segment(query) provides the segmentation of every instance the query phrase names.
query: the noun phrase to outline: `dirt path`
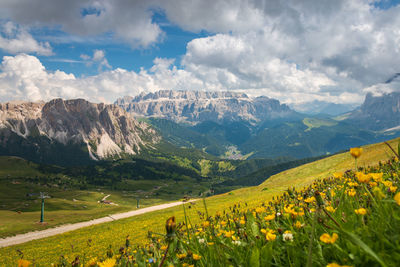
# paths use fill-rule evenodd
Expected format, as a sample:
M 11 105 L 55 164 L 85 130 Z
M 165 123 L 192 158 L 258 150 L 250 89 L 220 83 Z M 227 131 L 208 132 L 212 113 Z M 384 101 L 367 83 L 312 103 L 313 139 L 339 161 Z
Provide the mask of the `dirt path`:
M 36 231 L 5 238 L 0 240 L 0 248 L 23 243 L 33 240 L 47 237 L 63 233 L 85 227 L 121 219 L 131 217 L 150 212 L 164 209 L 180 205 L 187 202 L 178 201 L 178 202 L 167 203 L 131 211 L 123 213 L 115 214 L 100 218 L 88 221 L 71 224 L 68 224 L 40 231 Z M 191 200 L 190 202 L 197 201 L 195 200 Z

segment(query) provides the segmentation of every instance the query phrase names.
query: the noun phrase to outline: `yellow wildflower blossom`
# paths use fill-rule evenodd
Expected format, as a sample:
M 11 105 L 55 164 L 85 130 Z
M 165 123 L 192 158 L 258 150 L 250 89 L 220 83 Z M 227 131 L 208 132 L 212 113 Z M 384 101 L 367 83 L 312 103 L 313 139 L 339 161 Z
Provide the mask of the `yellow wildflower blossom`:
M 111 267 L 115 266 L 116 263 L 116 259 L 114 258 L 109 258 L 105 260 L 106 261 L 100 262 L 98 264 L 98 266 L 101 267 Z
M 361 148 L 350 148 L 350 153 L 352 157 L 356 159 L 361 156 L 363 149 Z
M 183 259 L 184 258 L 188 255 L 184 253 L 181 254 L 177 254 L 177 256 L 179 259 Z
M 356 191 L 353 189 L 349 189 L 351 190 L 348 190 L 347 194 L 352 197 L 354 197 L 356 195 Z
M 327 233 L 325 233 L 320 236 L 320 241 L 325 242 L 323 243 L 331 244 L 335 243 L 338 238 L 338 235 L 335 233 L 332 234 L 332 236 Z
M 273 233 L 276 231 L 271 230 L 269 231 L 268 231 L 266 235 L 266 239 L 269 241 L 274 241 L 276 239 L 276 235 Z
M 383 173 L 371 173 L 369 174 L 372 178 L 372 179 L 376 181 L 377 182 L 382 182 Z
M 336 209 L 331 206 L 327 206 L 325 209 L 330 212 L 332 213 L 336 211 Z
M 275 214 L 271 214 L 266 216 L 263 218 L 267 221 L 270 221 L 275 219 Z
M 193 254 L 192 256 L 195 261 L 196 259 L 196 261 L 201 259 L 203 257 L 197 254 Z
M 397 189 L 397 186 L 390 186 L 389 188 L 390 192 L 394 193 Z
M 367 212 L 368 211 L 364 208 L 362 208 L 354 210 L 356 214 L 361 215 L 365 215 Z
M 18 262 L 18 267 L 27 267 L 32 264 L 31 263 L 31 262 L 27 260 L 21 259 L 19 259 Z
M 395 195 L 394 199 L 397 204 L 400 205 L 400 192 L 399 192 Z
M 311 203 L 316 201 L 315 197 L 313 195 L 312 197 L 306 198 L 304 201 L 307 203 Z
M 364 183 L 368 183 L 371 179 L 372 177 L 370 175 L 362 173 L 363 172 L 356 172 L 356 176 L 359 182 Z
M 301 229 L 302 225 L 300 221 L 296 221 L 294 225 L 295 227 L 299 229 L 300 227 Z
M 350 267 L 352 266 L 344 265 L 340 265 L 334 262 L 335 263 L 331 263 L 326 266 L 327 267 Z
M 333 177 L 337 179 L 343 178 L 343 173 L 335 172 L 334 174 L 333 172 Z

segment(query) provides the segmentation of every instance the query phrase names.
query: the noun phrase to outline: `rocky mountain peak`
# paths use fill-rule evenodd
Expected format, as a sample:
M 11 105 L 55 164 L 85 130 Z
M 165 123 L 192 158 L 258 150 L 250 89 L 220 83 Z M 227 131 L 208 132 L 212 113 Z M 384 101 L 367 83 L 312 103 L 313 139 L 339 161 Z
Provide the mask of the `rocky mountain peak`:
M 60 99 L 54 99 L 46 103 L 32 103 L 28 102 L 18 103 L 6 103 L 0 104 L 0 145 L 4 148 L 9 140 L 19 138 L 23 138 L 23 142 L 29 143 L 30 139 L 45 138 L 51 142 L 65 145 L 70 144 L 82 144 L 87 150 L 92 159 L 100 159 L 123 154 L 137 154 L 144 147 L 159 141 L 160 137 L 156 135 L 155 131 L 145 123 L 140 123 L 133 118 L 133 116 L 117 106 L 113 105 L 91 103 L 83 99 L 66 100 Z
M 215 122 L 244 120 L 255 123 L 264 120 L 291 116 L 296 113 L 285 105 L 276 100 L 264 96 L 252 98 L 243 93 L 224 91 L 186 91 L 163 90 L 152 93 L 142 93 L 135 97 L 126 97 L 118 99 L 115 104 L 123 108 L 127 111 L 137 116 L 148 117 L 156 117 L 165 118 L 180 122 L 185 122 L 196 123 L 204 121 L 215 121 Z
M 400 126 L 400 92 L 391 92 L 393 93 L 384 94 L 380 96 L 374 96 L 370 93 L 367 94 L 364 102 L 359 109 L 352 112 L 349 116 L 348 120 L 367 129 L 376 130 L 388 129 Z

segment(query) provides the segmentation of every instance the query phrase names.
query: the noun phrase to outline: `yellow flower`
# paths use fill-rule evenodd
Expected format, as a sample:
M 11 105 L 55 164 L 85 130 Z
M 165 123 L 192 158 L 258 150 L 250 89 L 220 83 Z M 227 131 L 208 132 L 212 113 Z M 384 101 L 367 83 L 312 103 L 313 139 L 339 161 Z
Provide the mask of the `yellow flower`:
M 326 233 L 325 233 L 320 236 L 320 241 L 325 242 L 323 243 L 331 244 L 335 243 L 338 238 L 338 235 L 335 233 L 332 234 L 332 236 Z
M 204 223 L 203 221 L 203 227 L 207 227 L 211 224 L 210 223 L 209 221 L 205 221 Z
M 203 257 L 197 254 L 193 254 L 193 256 L 192 256 L 195 261 L 196 259 L 196 261 L 201 259 Z
M 350 148 L 350 153 L 352 157 L 356 159 L 361 156 L 363 149 L 361 148 Z
M 356 195 L 356 191 L 353 189 L 351 189 L 347 192 L 349 196 L 354 197 Z
M 224 226 L 228 223 L 226 221 L 222 221 L 219 223 L 223 226 Z
M 90 259 L 87 264 L 86 266 L 96 266 L 97 264 L 97 257 L 93 257 L 95 258 Z
M 271 220 L 275 219 L 275 214 L 271 214 L 266 216 L 263 218 L 267 221 L 271 221 Z
M 261 207 L 257 207 L 255 211 L 257 212 L 255 213 L 260 213 L 265 212 L 265 208 Z
M 390 186 L 389 188 L 390 192 L 394 193 L 397 189 L 397 186 Z
M 301 229 L 302 225 L 300 221 L 296 221 L 296 224 L 295 222 L 294 226 L 299 229 L 300 227 Z
M 331 263 L 326 266 L 327 267 L 350 267 L 352 266 L 344 265 L 340 265 L 336 263 Z
M 28 267 L 31 263 L 30 261 L 22 259 L 19 259 L 18 262 L 18 267 Z
M 242 224 L 242 225 L 246 224 L 246 221 L 242 219 L 240 220 L 240 224 Z
M 167 248 L 166 244 L 165 246 L 164 244 L 163 247 L 162 245 L 160 249 L 162 250 L 166 250 Z
M 364 208 L 362 208 L 354 210 L 356 214 L 361 215 L 365 215 L 367 212 L 368 211 Z
M 398 192 L 394 197 L 395 202 L 399 205 L 400 205 L 400 192 Z
M 363 172 L 356 172 L 356 176 L 359 182 L 364 183 L 368 183 L 372 177 L 370 175 L 362 173 Z
M 376 187 L 378 185 L 377 182 L 371 181 L 369 183 L 370 187 Z
M 333 177 L 337 179 L 343 178 L 343 173 L 335 172 L 334 174 L 333 172 Z
M 269 241 L 274 241 L 276 239 L 276 235 L 275 235 L 273 230 L 269 230 L 271 231 L 268 231 L 266 235 L 266 239 Z
M 387 187 L 391 187 L 392 186 L 392 182 L 390 181 L 383 181 L 382 183 Z
M 229 231 L 225 232 L 225 237 L 229 238 L 233 237 L 231 236 L 236 232 L 234 231 Z
M 331 206 L 327 206 L 325 209 L 330 212 L 332 213 L 336 211 L 336 209 Z
M 99 267 L 111 267 L 115 266 L 116 262 L 116 259 L 114 258 L 109 258 L 104 261 L 100 263 L 98 263 Z
M 304 200 L 306 203 L 309 203 L 317 201 L 316 200 L 314 196 L 310 197 Z
M 179 259 L 183 259 L 184 258 L 188 255 L 184 253 L 181 254 L 177 254 L 177 256 Z
M 372 176 L 373 179 L 377 182 L 382 182 L 383 173 L 371 173 L 368 175 Z

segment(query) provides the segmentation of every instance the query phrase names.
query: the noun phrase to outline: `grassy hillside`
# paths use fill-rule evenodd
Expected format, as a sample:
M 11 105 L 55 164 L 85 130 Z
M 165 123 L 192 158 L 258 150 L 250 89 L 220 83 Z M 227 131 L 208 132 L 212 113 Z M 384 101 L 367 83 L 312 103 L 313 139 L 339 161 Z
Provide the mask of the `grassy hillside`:
M 182 207 L 175 207 L 170 209 L 154 212 L 118 221 L 90 227 L 48 238 L 10 247 L 0 249 L 0 265 L 13 265 L 19 256 L 17 249 L 23 252 L 25 258 L 40 264 L 47 264 L 58 261 L 60 255 L 64 255 L 71 263 L 77 254 L 89 256 L 99 255 L 103 256 L 109 246 L 116 251 L 125 241 L 126 236 L 130 235 L 132 244 L 143 244 L 147 239 L 148 231 L 163 233 L 166 219 L 174 214 L 178 222 L 182 222 L 184 218 L 184 212 Z M 210 215 L 227 210 L 235 204 L 246 205 L 250 208 L 258 205 L 262 202 L 270 200 L 275 196 L 282 193 L 290 187 L 300 188 L 311 184 L 314 180 L 330 176 L 335 172 L 342 172 L 353 168 L 354 162 L 349 153 L 345 152 L 280 173 L 273 176 L 259 186 L 236 190 L 232 192 L 207 198 L 207 208 Z M 386 145 L 380 144 L 364 146 L 364 152 L 358 161 L 359 166 L 368 166 L 375 165 L 392 157 L 392 153 Z M 197 212 L 204 212 L 204 208 L 201 202 L 192 205 L 186 204 L 186 211 L 190 218 L 192 225 L 201 221 Z M 397 147 L 398 139 L 389 142 L 393 147 Z

